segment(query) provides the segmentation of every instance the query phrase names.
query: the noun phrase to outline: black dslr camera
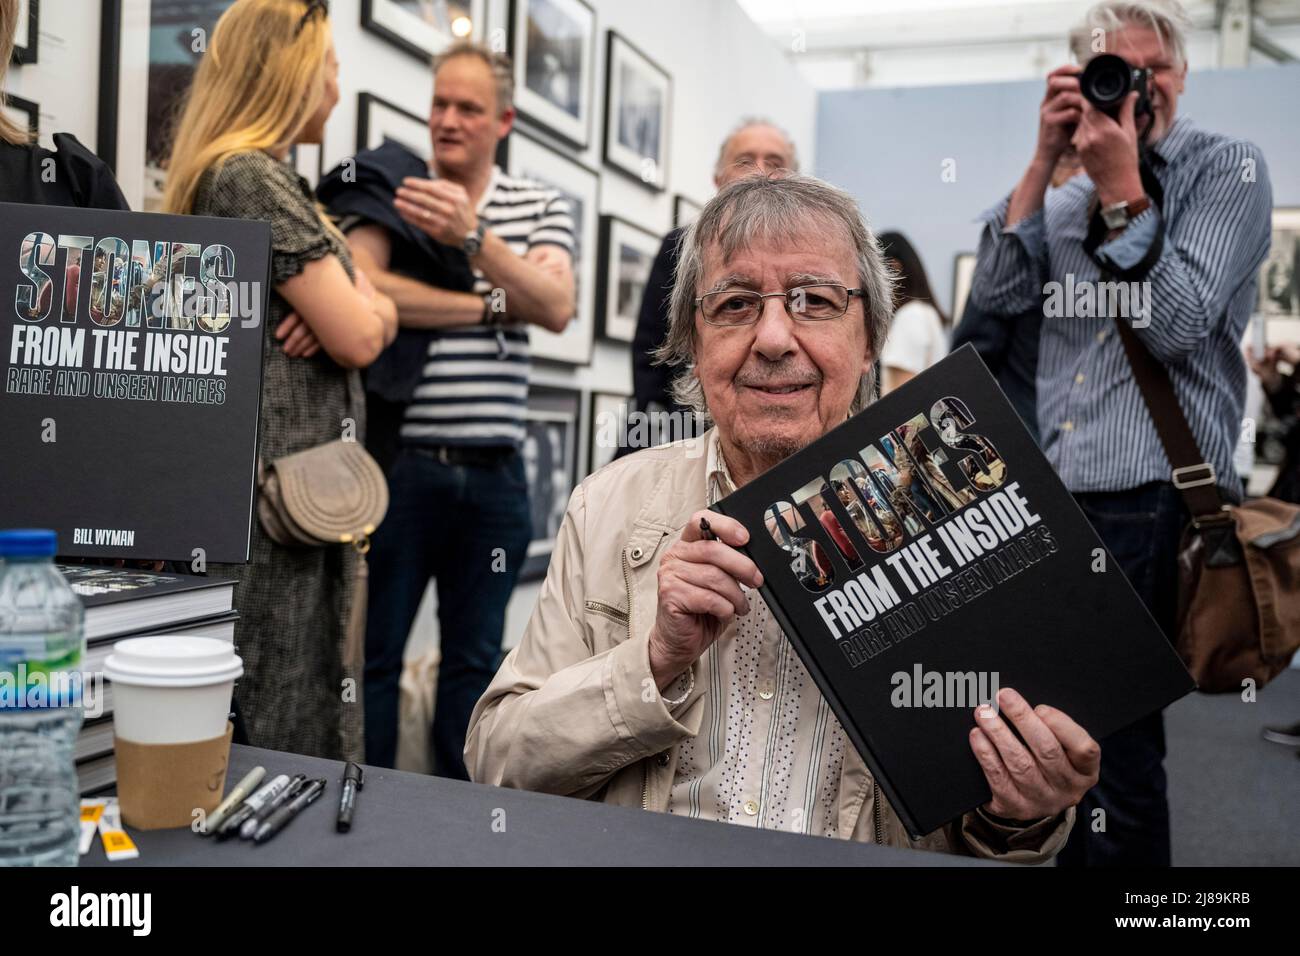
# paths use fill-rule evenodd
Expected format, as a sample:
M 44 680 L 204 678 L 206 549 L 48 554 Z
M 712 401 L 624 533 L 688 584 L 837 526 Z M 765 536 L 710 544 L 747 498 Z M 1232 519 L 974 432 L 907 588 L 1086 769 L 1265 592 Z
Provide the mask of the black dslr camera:
M 1112 54 L 1103 54 L 1090 59 L 1079 77 L 1080 88 L 1083 95 L 1095 108 L 1118 120 L 1119 110 L 1126 96 L 1134 89 L 1139 93 L 1134 112 L 1135 119 L 1152 112 L 1147 87 L 1152 75 L 1152 70 L 1131 67 L 1122 57 Z

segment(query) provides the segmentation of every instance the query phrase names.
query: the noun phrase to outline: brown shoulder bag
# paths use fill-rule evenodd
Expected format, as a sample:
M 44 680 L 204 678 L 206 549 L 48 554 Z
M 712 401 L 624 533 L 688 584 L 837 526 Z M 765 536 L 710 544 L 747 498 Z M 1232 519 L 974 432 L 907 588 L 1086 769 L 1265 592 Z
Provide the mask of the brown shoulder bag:
M 1222 500 L 1213 465 L 1204 461 L 1164 366 L 1147 350 L 1125 319 L 1114 319 L 1134 375 L 1172 469 L 1171 480 L 1182 495 L 1192 518 L 1182 537 L 1179 558 L 1180 591 L 1175 647 L 1203 693 L 1239 692 L 1248 678 L 1261 687 L 1286 667 L 1300 645 L 1300 506 L 1263 496 L 1238 504 Z

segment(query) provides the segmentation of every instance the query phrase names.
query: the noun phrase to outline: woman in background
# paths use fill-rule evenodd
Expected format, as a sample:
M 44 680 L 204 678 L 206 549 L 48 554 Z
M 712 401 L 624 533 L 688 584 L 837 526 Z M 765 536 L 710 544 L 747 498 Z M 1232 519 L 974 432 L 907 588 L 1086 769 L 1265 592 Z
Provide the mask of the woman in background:
M 895 295 L 895 313 L 880 358 L 883 371 L 882 394 L 888 393 L 937 362 L 948 352 L 949 332 L 949 318 L 936 306 L 925 271 L 915 250 L 902 233 L 885 232 L 879 238 L 888 263 L 897 276 Z
M 0 108 L 0 202 L 86 207 L 126 210 L 128 205 L 107 165 L 68 133 L 53 133 L 54 151 L 46 150 L 35 143 L 31 131 L 19 126 Z M 0 0 L 0 87 L 2 87 L 14 46 L 19 4 L 27 0 Z M 0 106 L 6 105 L 0 92 Z
M 323 0 L 237 0 L 219 19 L 174 133 L 164 204 L 166 212 L 262 220 L 271 223 L 271 292 L 264 336 L 259 462 L 263 464 L 352 434 L 363 441 L 364 401 L 358 370 L 372 362 L 396 333 L 396 309 L 353 266 L 342 234 L 322 216 L 308 185 L 285 160 L 294 143 L 321 143 L 325 122 L 338 99 L 337 66 Z M 351 545 L 288 548 L 274 543 L 255 521 L 249 565 L 214 566 L 215 573 L 238 578 L 234 604 L 240 615 L 236 638 L 246 669 L 236 688 L 236 702 L 252 745 L 325 757 L 359 759 L 362 746 L 361 702 L 345 703 L 345 674 L 344 649 L 358 559 Z

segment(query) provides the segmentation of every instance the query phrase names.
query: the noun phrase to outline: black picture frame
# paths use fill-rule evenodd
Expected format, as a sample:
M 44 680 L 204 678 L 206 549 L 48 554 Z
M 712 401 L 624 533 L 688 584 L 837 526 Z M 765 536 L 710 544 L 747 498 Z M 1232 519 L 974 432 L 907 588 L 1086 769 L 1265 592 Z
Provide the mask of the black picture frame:
M 119 99 L 122 14 L 122 0 L 101 0 L 101 26 L 100 33 L 95 154 L 116 174 L 118 163 L 118 103 Z
M 655 192 L 663 192 L 667 190 L 672 116 L 672 76 L 660 65 L 622 35 L 611 29 L 607 31 L 604 97 L 604 131 L 602 145 L 602 157 L 604 164 Z M 614 101 L 614 71 L 624 55 L 640 58 L 650 69 L 662 76 L 664 83 L 664 96 L 662 112 L 658 119 L 657 151 L 654 159 L 654 175 L 647 177 L 644 163 L 638 164 L 631 157 L 635 152 L 618 141 L 618 125 L 615 111 L 618 106 Z
M 38 62 L 39 48 L 39 16 L 40 0 L 19 0 L 19 4 L 24 5 L 19 9 L 25 9 L 27 13 L 27 20 L 26 37 L 15 36 L 15 42 L 11 56 L 11 63 L 18 65 L 34 64 Z
M 525 437 L 522 449 L 528 481 L 532 531 L 526 559 L 520 572 L 519 583 L 545 578 L 558 529 L 570 496 L 578 481 L 579 452 L 582 447 L 582 394 L 580 390 L 552 385 L 536 383 L 530 385 L 525 420 Z M 562 462 L 555 462 L 555 438 L 558 431 L 567 437 L 559 450 Z
M 594 8 L 584 0 L 543 0 L 550 3 L 576 6 L 585 9 L 590 18 L 589 32 L 583 44 L 584 67 L 578 78 L 579 103 L 585 105 L 579 118 L 571 122 L 562 110 L 531 89 L 527 83 L 528 52 L 520 29 L 519 18 L 534 0 L 510 0 L 508 16 L 508 50 L 513 64 L 515 84 L 515 106 L 520 117 L 530 125 L 579 150 L 584 150 L 590 145 L 592 118 L 595 108 L 594 98 L 597 19 Z
M 588 428 L 588 443 L 587 474 L 594 473 L 614 458 L 626 435 L 628 416 L 633 409 L 634 397 L 629 393 L 598 391 L 591 392 L 589 401 Z M 617 417 L 617 439 L 612 446 L 603 446 L 599 444 L 602 428 L 601 415 L 612 410 Z M 616 405 L 614 409 L 603 406 Z
M 378 114 L 382 110 L 395 114 L 398 120 L 408 121 L 414 126 L 418 125 L 422 131 L 421 138 L 422 148 L 407 142 L 407 137 L 391 137 L 427 160 L 432 157 L 432 147 L 427 119 L 380 96 L 366 91 L 358 92 L 356 147 L 358 153 L 371 147 L 370 142 L 372 135 L 383 118 Z
M 575 236 L 578 256 L 574 266 L 577 294 L 575 319 L 564 333 L 553 333 L 534 325 L 529 326 L 530 353 L 533 360 L 572 366 L 588 366 L 592 360 L 596 321 L 596 294 L 601 178 L 599 171 L 574 158 L 570 150 L 516 127 L 498 145 L 497 164 L 511 176 L 538 179 L 550 187 L 573 194 L 580 179 L 584 191 L 582 212 L 575 216 Z M 545 175 L 538 177 L 517 158 L 529 155 L 552 167 L 552 172 L 563 171 L 568 183 L 549 182 Z
M 396 21 L 409 16 L 389 0 L 361 0 L 360 25 L 366 31 L 405 53 L 427 63 L 442 49 L 458 38 L 437 30 L 439 45 L 422 45 L 411 26 L 418 26 L 418 22 L 400 27 Z M 486 35 L 486 0 L 468 0 L 473 27 L 470 37 L 482 37 Z
M 35 102 L 6 92 L 3 97 L 4 107 L 8 110 L 20 112 L 26 116 L 25 128 L 31 132 L 33 139 L 37 138 L 40 134 L 39 105 Z
M 599 227 L 596 293 L 597 333 L 608 340 L 630 344 L 634 339 L 641 298 L 663 239 L 652 231 L 614 214 L 602 214 Z M 614 241 L 628 236 L 641 244 L 636 251 L 647 256 L 645 280 L 632 312 L 616 314 L 611 309 L 611 299 L 618 295 L 619 276 L 615 274 L 621 264 L 615 257 Z

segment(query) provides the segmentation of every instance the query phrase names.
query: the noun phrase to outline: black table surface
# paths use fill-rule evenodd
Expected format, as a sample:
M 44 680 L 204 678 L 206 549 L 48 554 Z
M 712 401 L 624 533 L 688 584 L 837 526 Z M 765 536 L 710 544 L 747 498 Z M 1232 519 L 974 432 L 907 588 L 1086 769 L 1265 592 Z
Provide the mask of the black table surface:
M 127 827 L 141 854 L 136 860 L 108 864 L 98 837 L 81 861 L 81 866 L 267 866 L 650 865 L 920 866 L 997 865 L 968 858 L 695 820 L 569 798 L 489 786 L 366 766 L 351 832 L 339 835 L 335 826 L 344 763 L 236 745 L 232 749 L 226 787 L 233 787 L 253 766 L 265 766 L 268 776 L 299 773 L 329 781 L 325 793 L 277 836 L 261 846 L 237 838 L 221 843 L 184 829 L 142 831 Z

